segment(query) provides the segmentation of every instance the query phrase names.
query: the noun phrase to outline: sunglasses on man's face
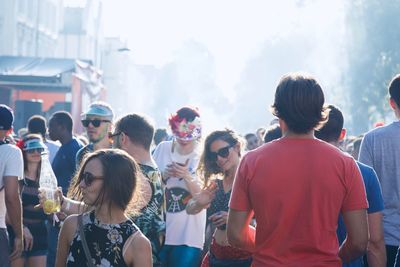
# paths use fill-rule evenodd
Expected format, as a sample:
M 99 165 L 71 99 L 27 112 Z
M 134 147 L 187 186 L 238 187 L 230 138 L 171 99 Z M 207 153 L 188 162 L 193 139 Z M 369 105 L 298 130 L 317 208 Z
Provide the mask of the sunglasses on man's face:
M 44 148 L 34 148 L 36 149 L 32 149 L 26 150 L 26 153 L 31 154 L 35 153 L 39 153 L 40 154 L 44 152 Z
M 82 174 L 81 179 L 82 180 L 83 180 L 86 186 L 90 186 L 92 184 L 94 180 L 102 180 L 103 178 L 103 176 L 95 176 L 92 174 L 88 172 L 86 172 Z
M 96 127 L 96 128 L 100 126 L 102 122 L 111 122 L 108 120 L 104 120 L 96 119 L 92 120 L 86 119 L 81 121 L 83 126 L 86 127 L 88 127 L 90 123 L 91 124 L 95 127 Z
M 229 156 L 230 150 L 234 145 L 230 145 L 225 147 L 224 147 L 215 152 L 209 152 L 209 156 L 211 160 L 215 161 L 218 159 L 218 155 L 219 156 L 223 158 L 227 158 Z
M 122 132 L 118 132 L 114 133 L 110 132 L 108 134 L 109 139 L 111 139 L 122 134 Z

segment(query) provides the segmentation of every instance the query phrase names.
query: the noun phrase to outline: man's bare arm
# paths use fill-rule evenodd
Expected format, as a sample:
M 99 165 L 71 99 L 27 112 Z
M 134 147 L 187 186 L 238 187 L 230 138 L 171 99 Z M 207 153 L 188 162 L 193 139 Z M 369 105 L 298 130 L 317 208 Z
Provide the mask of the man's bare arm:
M 347 232 L 347 236 L 345 240 L 341 246 L 339 250 L 339 257 L 346 263 L 359 257 L 365 254 L 367 248 L 369 236 L 368 231 L 367 211 L 364 209 L 360 210 L 355 210 L 342 213 L 344 222 Z
M 251 211 L 240 211 L 232 209 L 229 209 L 228 219 L 227 224 L 227 236 L 229 244 L 237 248 L 241 248 L 248 251 L 254 251 L 255 247 L 255 228 L 249 224 L 252 218 L 253 212 Z
M 15 234 L 15 242 L 14 246 L 13 251 L 10 256 L 12 260 L 19 256 L 23 249 L 22 226 L 22 208 L 21 201 L 19 193 L 18 177 L 14 176 L 4 176 L 3 179 L 4 179 L 5 201 L 7 212 L 9 222 L 13 229 Z
M 386 266 L 386 250 L 384 240 L 384 236 L 382 222 L 382 212 L 376 212 L 368 214 L 368 220 L 370 236 L 367 252 L 368 267 L 375 267 Z

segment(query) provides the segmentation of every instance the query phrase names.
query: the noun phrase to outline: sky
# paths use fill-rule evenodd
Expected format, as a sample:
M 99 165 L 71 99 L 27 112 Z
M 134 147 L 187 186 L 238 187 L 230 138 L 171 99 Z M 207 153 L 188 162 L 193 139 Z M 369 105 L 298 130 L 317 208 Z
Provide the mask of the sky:
M 110 0 L 103 0 L 104 33 L 106 37 L 119 37 L 126 42 L 127 47 L 131 50 L 130 55 L 136 64 L 149 64 L 160 68 L 173 60 L 185 41 L 194 40 L 205 45 L 215 60 L 215 80 L 216 86 L 234 105 L 241 93 L 237 91 L 237 84 L 241 82 L 245 68 L 249 68 L 249 62 L 260 56 L 263 52 L 267 43 L 271 44 L 275 42 L 279 45 L 282 40 L 302 43 L 312 40 L 313 44 L 312 51 L 306 51 L 306 69 L 299 69 L 317 75 L 323 85 L 329 88 L 335 87 L 340 79 L 341 69 L 346 65 L 343 59 L 346 53 L 340 48 L 345 31 L 343 1 L 305 0 L 297 0 L 264 1 L 248 0 L 244 1 L 228 0 L 181 1 L 175 0 L 164 1 Z M 293 70 L 284 67 L 283 71 L 298 71 L 295 65 Z M 265 98 L 264 102 L 273 101 Z M 280 77 L 274 77 L 275 81 Z
M 291 0 L 269 1 L 237 1 L 233 0 L 203 1 L 151 1 L 104 0 L 104 30 L 105 36 L 117 36 L 126 41 L 136 62 L 140 64 L 152 64 L 160 66 L 171 60 L 173 54 L 185 40 L 192 39 L 203 42 L 216 57 L 217 65 L 217 78 L 220 85 L 227 90 L 232 87 L 237 81 L 234 77 L 238 77 L 246 61 L 260 46 L 265 40 L 291 34 L 292 31 L 301 30 L 310 27 L 318 32 L 325 29 L 328 24 L 334 24 L 340 17 L 343 7 L 341 1 L 297 1 Z

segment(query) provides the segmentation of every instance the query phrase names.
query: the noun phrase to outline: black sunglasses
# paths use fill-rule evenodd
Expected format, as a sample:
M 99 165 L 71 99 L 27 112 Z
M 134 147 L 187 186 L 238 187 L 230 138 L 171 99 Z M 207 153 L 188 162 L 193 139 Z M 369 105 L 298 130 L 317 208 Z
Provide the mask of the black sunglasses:
M 103 178 L 103 176 L 95 176 L 92 174 L 88 172 L 86 172 L 81 175 L 81 180 L 80 178 L 81 182 L 83 180 L 86 186 L 90 186 L 92 184 L 94 180 L 102 180 Z
M 209 158 L 214 161 L 216 161 L 218 157 L 219 156 L 223 158 L 227 158 L 229 156 L 230 150 L 234 145 L 231 145 L 224 147 L 215 152 L 209 152 Z
M 35 153 L 36 152 L 40 154 L 44 152 L 44 148 L 34 148 L 36 149 L 32 149 L 26 150 L 26 153 L 31 154 Z
M 86 119 L 81 121 L 83 126 L 86 127 L 88 127 L 90 123 L 95 127 L 99 127 L 102 122 L 110 122 L 110 120 L 104 120 L 96 119 L 92 120 Z
M 122 132 L 118 132 L 113 134 L 114 133 L 110 132 L 108 134 L 109 139 L 111 139 L 122 134 Z

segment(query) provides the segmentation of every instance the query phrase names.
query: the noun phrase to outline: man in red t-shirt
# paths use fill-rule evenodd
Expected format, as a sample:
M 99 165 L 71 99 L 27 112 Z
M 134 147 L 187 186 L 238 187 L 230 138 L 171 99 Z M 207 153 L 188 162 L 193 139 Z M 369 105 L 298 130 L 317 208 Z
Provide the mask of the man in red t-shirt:
M 228 221 L 228 241 L 234 246 L 253 251 L 253 266 L 341 266 L 342 261 L 347 262 L 362 255 L 366 249 L 368 241 L 368 230 L 366 209 L 368 205 L 362 179 L 358 167 L 353 159 L 336 148 L 314 137 L 314 129 L 326 120 L 327 113 L 324 107 L 324 96 L 321 87 L 314 78 L 300 74 L 289 74 L 282 78 L 276 90 L 273 112 L 279 119 L 283 137 L 246 154 L 240 164 L 232 191 Z M 336 237 L 337 219 L 341 212 L 348 232 L 347 239 L 340 248 Z M 254 212 L 257 224 L 255 231 L 249 224 Z

